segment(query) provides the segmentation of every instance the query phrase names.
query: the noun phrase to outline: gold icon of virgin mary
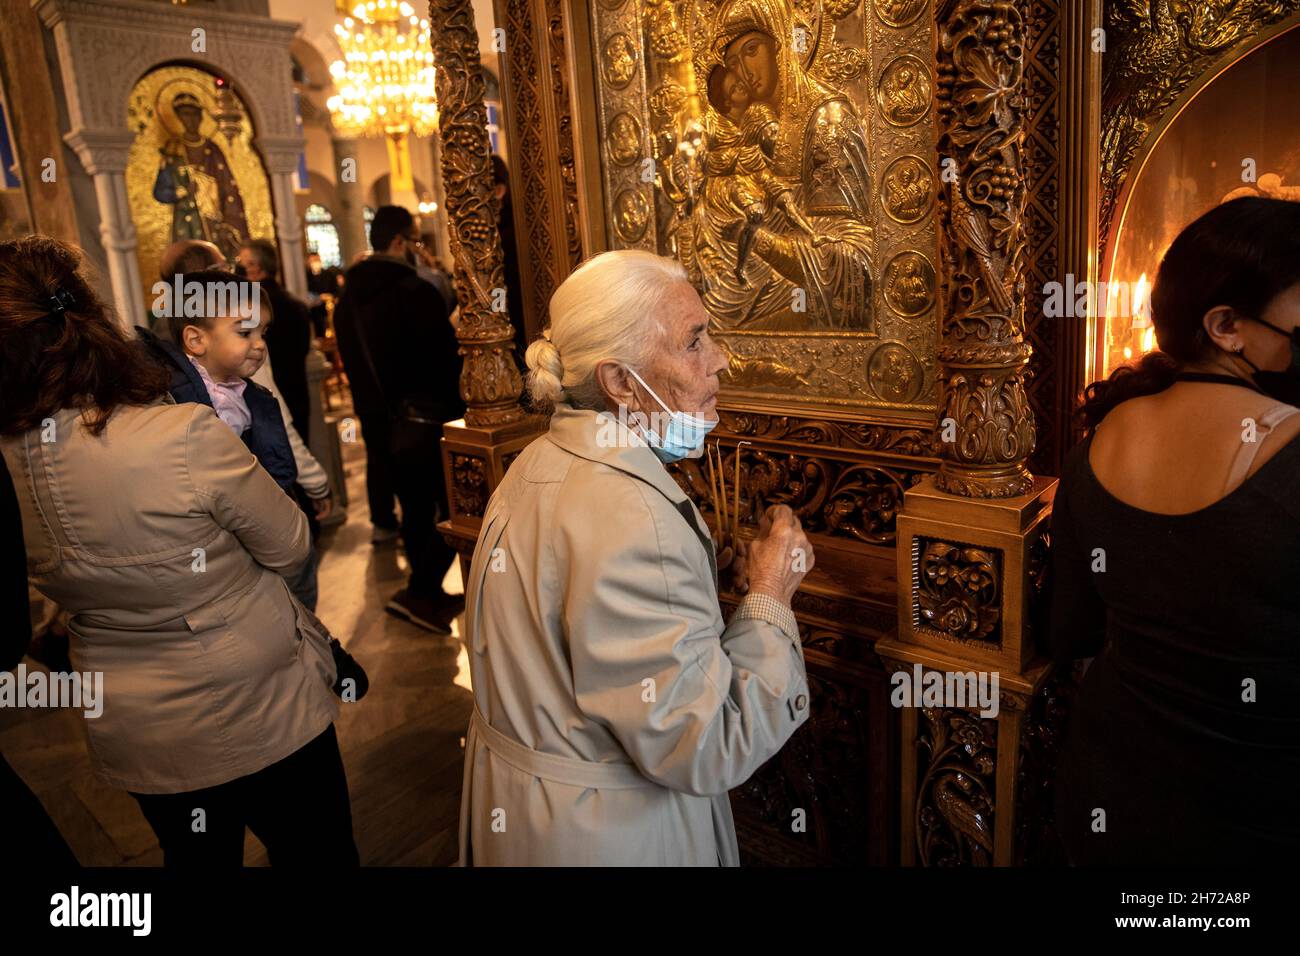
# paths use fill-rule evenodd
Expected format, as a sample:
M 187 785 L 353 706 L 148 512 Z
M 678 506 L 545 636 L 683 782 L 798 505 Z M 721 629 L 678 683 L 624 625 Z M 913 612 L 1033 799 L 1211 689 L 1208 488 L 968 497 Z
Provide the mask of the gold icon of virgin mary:
M 873 242 L 869 154 L 865 129 L 852 98 L 810 69 L 806 61 L 815 45 L 814 23 L 796 22 L 791 5 L 780 0 L 724 0 L 706 26 L 707 46 L 696 55 L 695 70 L 707 99 L 703 133 L 701 202 L 673 199 L 684 215 L 689 205 L 688 269 L 701 276 L 705 304 L 721 329 L 740 331 L 817 330 L 868 331 L 872 326 L 871 265 Z
M 924 0 L 649 0 L 636 4 L 601 0 L 592 6 L 601 59 L 595 78 L 600 113 L 604 219 L 612 245 L 651 248 L 681 261 L 710 315 L 710 330 L 729 358 L 726 388 L 739 401 L 765 406 L 776 401 L 836 412 L 854 406 L 924 407 L 934 403 L 934 336 L 937 174 L 927 158 L 934 152 L 932 45 L 935 37 Z

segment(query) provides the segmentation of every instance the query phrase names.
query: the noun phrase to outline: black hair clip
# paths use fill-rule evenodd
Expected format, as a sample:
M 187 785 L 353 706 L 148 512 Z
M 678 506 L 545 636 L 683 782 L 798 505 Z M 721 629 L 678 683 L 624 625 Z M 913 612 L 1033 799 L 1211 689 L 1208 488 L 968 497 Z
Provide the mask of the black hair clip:
M 62 287 L 58 287 L 54 294 L 50 296 L 51 312 L 54 315 L 60 315 L 67 309 L 76 305 L 76 301 L 73 295 Z

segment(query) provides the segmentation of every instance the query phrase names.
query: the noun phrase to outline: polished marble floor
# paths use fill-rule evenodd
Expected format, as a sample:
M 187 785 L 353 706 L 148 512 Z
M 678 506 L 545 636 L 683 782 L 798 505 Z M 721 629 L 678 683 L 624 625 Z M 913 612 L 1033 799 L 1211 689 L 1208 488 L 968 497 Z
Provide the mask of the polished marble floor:
M 318 615 L 367 670 L 371 688 L 363 701 L 343 705 L 337 728 L 351 793 L 355 836 L 364 866 L 445 866 L 455 862 L 464 734 L 472 708 L 467 662 L 458 637 L 461 619 L 451 637 L 432 635 L 384 612 L 385 601 L 405 580 L 405 561 L 397 545 L 371 546 L 364 480 L 364 453 L 359 442 L 343 449 L 349 499 L 346 522 L 323 532 Z M 98 781 L 91 772 L 78 711 L 0 709 L 0 750 L 38 796 L 84 866 L 160 865 L 162 851 L 132 797 Z M 267 854 L 250 833 L 245 846 L 246 865 L 265 865 Z M 444 585 L 448 591 L 461 591 L 459 571 L 453 566 Z M 28 657 L 28 670 L 41 667 Z

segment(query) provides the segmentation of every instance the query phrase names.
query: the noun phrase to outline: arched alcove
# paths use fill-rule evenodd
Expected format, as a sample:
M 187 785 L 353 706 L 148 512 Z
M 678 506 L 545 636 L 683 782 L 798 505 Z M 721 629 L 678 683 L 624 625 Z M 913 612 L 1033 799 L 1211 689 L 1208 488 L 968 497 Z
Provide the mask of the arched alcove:
M 392 203 L 391 182 L 391 173 L 385 173 L 375 179 L 370 188 L 368 194 L 371 206 L 376 207 Z M 427 184 L 417 178 L 413 180 L 414 184 L 414 191 L 417 197 L 422 197 L 432 194 Z
M 1300 85 L 1300 26 L 1299 22 L 1253 46 L 1187 96 L 1149 146 L 1119 203 L 1114 237 L 1109 246 L 1103 279 L 1108 290 L 1105 321 L 1100 323 L 1095 377 L 1103 377 L 1116 367 L 1156 347 L 1145 303 L 1163 252 L 1181 228 L 1217 204 L 1240 195 L 1256 194 L 1300 199 L 1300 106 L 1294 92 Z
M 301 251 L 302 229 L 296 211 L 292 181 L 303 139 L 296 126 L 289 48 L 297 27 L 293 24 L 214 9 L 190 7 L 186 17 L 178 18 L 172 6 L 117 0 L 35 0 L 34 9 L 54 35 L 63 90 L 67 99 L 69 131 L 64 137 L 93 181 L 101 226 L 99 231 L 118 319 L 131 325 L 146 313 L 139 253 L 140 237 L 131 210 L 125 174 L 137 132 L 125 123 L 129 93 L 142 78 L 161 66 L 187 64 L 227 78 L 240 95 L 254 130 L 253 146 L 268 172 L 273 233 L 285 258 L 285 273 L 293 292 L 306 289 Z

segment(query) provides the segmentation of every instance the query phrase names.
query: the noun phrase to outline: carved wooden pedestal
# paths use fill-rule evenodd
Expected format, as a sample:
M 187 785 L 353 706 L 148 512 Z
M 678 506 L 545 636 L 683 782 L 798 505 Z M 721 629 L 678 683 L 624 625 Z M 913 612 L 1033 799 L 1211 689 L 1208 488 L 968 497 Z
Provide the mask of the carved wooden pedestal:
M 1035 841 L 1042 828 L 1036 818 L 1049 811 L 1051 755 L 1027 753 L 1047 738 L 1054 747 L 1056 736 L 1038 726 L 1060 716 L 1043 690 L 1051 670 L 1036 651 L 1032 627 L 1047 554 L 1046 528 L 1057 480 L 1036 477 L 1029 495 L 991 500 L 963 499 L 938 491 L 932 478 L 907 491 L 898 524 L 899 638 L 878 643 L 876 650 L 895 674 L 973 672 L 979 677 L 999 676 L 997 716 L 981 716 L 979 704 L 945 699 L 941 705 L 901 707 L 901 800 L 902 862 L 906 865 L 1011 865 L 1036 852 Z
M 546 418 L 531 415 L 503 426 L 474 427 L 461 420 L 446 424 L 442 441 L 442 456 L 449 508 L 449 518 L 438 525 L 439 530 L 460 555 L 462 576 L 467 577 L 468 565 L 481 527 L 482 517 L 488 500 L 518 453 L 546 429 Z

